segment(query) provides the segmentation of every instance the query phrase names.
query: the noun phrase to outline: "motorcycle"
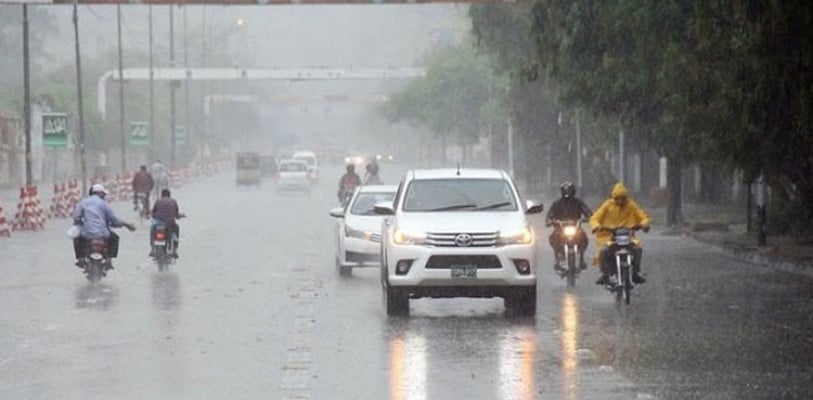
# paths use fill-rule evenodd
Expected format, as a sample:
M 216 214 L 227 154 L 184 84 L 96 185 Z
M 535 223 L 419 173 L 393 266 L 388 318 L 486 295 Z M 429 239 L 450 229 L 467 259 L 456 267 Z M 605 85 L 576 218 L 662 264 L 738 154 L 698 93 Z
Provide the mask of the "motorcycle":
M 157 223 L 153 230 L 152 257 L 158 267 L 159 271 L 166 271 L 169 265 L 175 262 L 174 254 L 175 244 L 176 239 L 175 235 L 170 234 L 170 230 L 166 224 L 161 223 Z
M 102 239 L 94 239 L 89 242 L 85 257 L 82 261 L 82 265 L 85 276 L 91 283 L 95 283 L 105 277 L 107 270 L 112 269 L 112 264 L 107 252 L 108 249 L 106 240 Z
M 354 190 L 355 189 L 344 188 L 339 194 L 339 200 L 341 204 L 342 207 L 347 207 L 347 206 L 352 198 Z
M 581 219 L 575 221 L 571 220 L 555 220 L 551 222 L 561 234 L 563 241 L 563 246 L 561 254 L 563 257 L 559 258 L 560 274 L 563 278 L 567 278 L 567 288 L 574 288 L 576 279 L 579 275 L 581 271 L 581 267 L 579 264 L 580 256 L 580 252 L 585 250 L 579 248 L 578 234 L 583 220 Z
M 369 174 L 369 173 L 365 175 L 363 184 L 366 185 L 382 185 L 383 183 L 380 178 L 378 174 Z
M 149 205 L 147 199 L 146 193 L 135 193 L 136 201 L 136 205 L 138 214 L 141 220 L 146 220 L 150 218 L 150 214 Z
M 616 303 L 621 303 L 622 298 L 625 304 L 629 305 L 631 301 L 631 292 L 634 287 L 632 280 L 632 269 L 634 256 L 633 249 L 634 245 L 633 240 L 635 231 L 641 229 L 638 225 L 632 228 L 607 228 L 606 230 L 612 232 L 612 238 L 608 246 L 609 251 L 615 264 L 615 269 L 610 277 L 610 283 L 604 287 L 616 296 Z
M 170 265 L 174 263 L 177 258 L 176 250 L 178 238 L 165 223 L 159 221 L 155 221 L 153 230 L 152 249 L 151 255 L 160 272 L 166 271 Z

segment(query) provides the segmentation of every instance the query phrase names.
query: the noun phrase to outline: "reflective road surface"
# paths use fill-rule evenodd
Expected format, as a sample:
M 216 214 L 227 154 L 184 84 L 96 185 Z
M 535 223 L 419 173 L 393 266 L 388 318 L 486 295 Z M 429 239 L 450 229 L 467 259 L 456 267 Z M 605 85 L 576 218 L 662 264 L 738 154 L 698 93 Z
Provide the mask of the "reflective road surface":
M 410 318 L 386 318 L 376 269 L 354 270 L 352 277 L 339 277 L 333 266 L 333 222 L 327 213 L 335 204 L 335 191 L 341 165 L 326 171 L 313 194 L 277 194 L 271 181 L 259 189 L 236 189 L 232 171 L 179 189 L 175 193 L 188 219 L 182 221 L 181 260 L 166 273 L 159 273 L 148 257 L 147 225 L 135 233 L 122 232 L 122 249 L 114 271 L 98 285 L 89 285 L 74 265 L 64 220 L 49 221 L 45 233 L 16 233 L 12 239 L 0 239 L 0 399 L 380 399 L 403 400 L 446 399 L 813 399 L 813 280 L 738 262 L 709 247 L 684 238 L 661 236 L 656 230 L 645 236 L 644 267 L 650 282 L 634 290 L 632 306 L 617 306 L 611 295 L 593 284 L 598 272 L 590 268 L 570 293 L 552 272 L 546 229 L 540 227 L 539 313 L 534 319 L 506 316 L 500 299 L 413 300 Z M 384 179 L 394 183 L 396 166 L 383 164 Z M 124 202 L 115 208 L 130 220 L 136 217 Z

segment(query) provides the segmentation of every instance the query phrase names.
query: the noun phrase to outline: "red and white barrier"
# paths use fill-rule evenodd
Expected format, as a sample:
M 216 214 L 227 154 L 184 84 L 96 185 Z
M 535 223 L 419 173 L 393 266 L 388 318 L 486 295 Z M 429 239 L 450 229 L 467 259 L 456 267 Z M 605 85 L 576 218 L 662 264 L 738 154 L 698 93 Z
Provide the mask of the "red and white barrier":
M 11 236 L 11 230 L 8 224 L 8 222 L 5 216 L 5 212 L 3 207 L 1 203 L 0 205 L 0 237 L 4 237 L 7 238 Z
M 67 187 L 63 197 L 64 206 L 71 217 L 82 197 L 81 188 L 77 179 L 67 182 Z
M 44 229 L 45 220 L 45 216 L 41 207 L 41 202 L 39 198 L 37 186 L 32 185 L 21 188 L 19 201 L 14 223 L 13 222 L 12 230 L 16 231 L 20 230 L 35 231 Z
M 78 180 L 72 180 L 67 182 L 59 183 L 54 185 L 54 192 L 49 210 L 48 217 L 49 219 L 58 218 L 64 219 L 67 218 L 71 218 L 74 211 L 81 198 L 81 191 Z
M 132 200 L 134 195 L 132 189 L 132 184 L 133 176 L 129 172 L 125 172 L 117 175 L 117 191 L 116 196 L 118 200 L 123 201 L 127 201 Z
M 70 210 L 67 209 L 64 201 L 65 197 L 65 193 L 67 189 L 67 184 L 63 182 L 63 183 L 54 184 L 54 189 L 50 205 L 48 214 L 48 218 L 68 218 L 70 214 Z

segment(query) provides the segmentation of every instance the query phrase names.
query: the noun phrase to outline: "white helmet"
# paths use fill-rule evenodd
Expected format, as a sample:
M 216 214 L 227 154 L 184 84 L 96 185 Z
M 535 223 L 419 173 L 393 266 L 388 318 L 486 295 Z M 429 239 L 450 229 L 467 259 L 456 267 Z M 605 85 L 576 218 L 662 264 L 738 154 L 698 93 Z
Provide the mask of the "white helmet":
M 97 193 L 105 195 L 109 194 L 108 193 L 104 186 L 101 184 L 95 184 L 91 186 L 90 193 L 93 194 Z

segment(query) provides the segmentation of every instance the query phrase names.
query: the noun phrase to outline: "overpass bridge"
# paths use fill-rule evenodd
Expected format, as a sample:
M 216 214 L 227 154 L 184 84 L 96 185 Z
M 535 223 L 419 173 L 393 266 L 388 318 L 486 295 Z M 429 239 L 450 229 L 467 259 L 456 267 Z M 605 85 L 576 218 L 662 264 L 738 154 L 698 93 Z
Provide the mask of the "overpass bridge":
M 271 80 L 294 81 L 325 80 L 368 80 L 411 79 L 425 76 L 426 70 L 422 67 L 357 68 L 317 68 L 163 68 L 153 68 L 152 73 L 152 79 L 158 81 L 222 81 Z M 111 80 L 119 80 L 123 77 L 124 81 L 150 81 L 150 68 L 124 68 L 120 77 L 118 70 L 111 70 L 103 74 L 99 79 L 97 85 L 97 107 L 102 120 L 106 119 L 107 90 L 106 85 Z

